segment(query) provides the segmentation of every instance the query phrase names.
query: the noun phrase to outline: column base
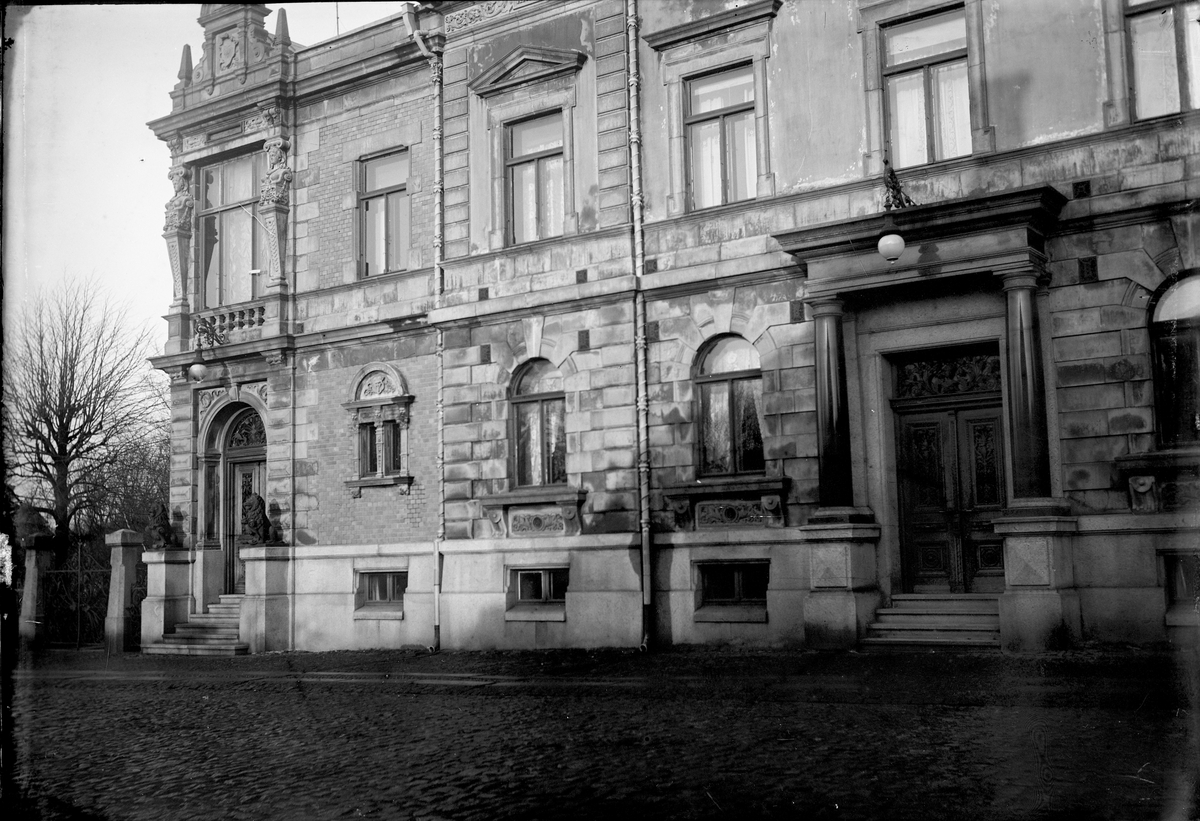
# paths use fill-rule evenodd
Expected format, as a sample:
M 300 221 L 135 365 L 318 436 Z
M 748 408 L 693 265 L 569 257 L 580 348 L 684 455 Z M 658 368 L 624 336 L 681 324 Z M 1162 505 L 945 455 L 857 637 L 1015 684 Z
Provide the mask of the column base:
M 846 522 L 813 523 L 799 528 L 800 537 L 809 550 L 809 592 L 804 605 L 805 645 L 815 649 L 847 649 L 856 646 L 879 605 L 880 597 L 876 573 L 875 552 L 880 533 L 878 525 Z M 835 514 L 870 515 L 870 511 L 861 509 L 839 509 Z
M 1019 589 L 1006 591 L 999 599 L 1001 646 L 1009 652 L 1039 652 L 1049 650 L 1064 650 L 1081 637 L 1080 605 L 1077 592 L 1073 589 Z

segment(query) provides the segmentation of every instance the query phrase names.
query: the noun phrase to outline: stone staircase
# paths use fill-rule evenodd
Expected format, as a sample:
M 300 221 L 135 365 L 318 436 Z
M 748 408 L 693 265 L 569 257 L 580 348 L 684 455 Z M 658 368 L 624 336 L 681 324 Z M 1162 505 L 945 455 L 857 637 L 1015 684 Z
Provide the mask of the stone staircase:
M 248 645 L 239 641 L 239 626 L 242 595 L 220 595 L 220 603 L 208 605 L 208 613 L 191 615 L 186 623 L 176 624 L 174 633 L 163 635 L 163 643 L 143 647 L 142 652 L 148 654 L 198 655 L 220 656 L 243 655 L 248 653 Z
M 999 650 L 1001 646 L 1000 638 L 998 594 L 948 594 L 900 594 L 892 596 L 892 607 L 878 609 L 874 622 L 869 625 L 866 637 L 861 642 L 863 649 L 939 649 L 962 650 L 966 649 Z

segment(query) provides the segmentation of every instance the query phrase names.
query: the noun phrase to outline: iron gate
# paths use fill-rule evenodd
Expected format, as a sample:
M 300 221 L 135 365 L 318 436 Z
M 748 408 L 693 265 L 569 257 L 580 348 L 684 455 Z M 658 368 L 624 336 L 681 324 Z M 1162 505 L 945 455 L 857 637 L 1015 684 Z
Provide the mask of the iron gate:
M 108 600 L 110 573 L 109 548 L 101 541 L 80 542 L 72 546 L 64 560 L 46 574 L 45 597 L 46 640 L 52 644 L 80 645 L 103 643 Z

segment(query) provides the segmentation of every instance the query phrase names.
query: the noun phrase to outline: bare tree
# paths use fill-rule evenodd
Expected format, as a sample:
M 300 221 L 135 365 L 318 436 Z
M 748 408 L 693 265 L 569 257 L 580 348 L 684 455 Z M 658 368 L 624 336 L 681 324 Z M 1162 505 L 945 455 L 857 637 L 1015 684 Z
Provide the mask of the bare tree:
M 74 281 L 38 297 L 20 316 L 5 352 L 5 458 L 33 509 L 52 516 L 57 544 L 65 548 L 73 527 L 94 524 L 111 496 L 107 485 L 154 425 L 166 417 L 165 394 L 147 360 L 152 350 L 150 331 L 129 326 L 125 311 L 100 293 L 94 283 Z

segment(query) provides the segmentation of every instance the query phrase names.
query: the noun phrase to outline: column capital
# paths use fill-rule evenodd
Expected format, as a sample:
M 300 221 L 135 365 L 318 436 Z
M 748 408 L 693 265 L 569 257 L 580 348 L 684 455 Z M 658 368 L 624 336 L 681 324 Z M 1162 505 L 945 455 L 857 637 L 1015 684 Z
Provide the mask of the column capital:
M 1003 291 L 1018 290 L 1034 290 L 1039 286 L 1039 281 L 1042 277 L 1042 272 L 1029 268 L 1023 268 L 1018 270 L 1004 271 L 998 273 L 1002 281 L 1002 287 Z
M 835 316 L 839 317 L 844 315 L 844 301 L 836 297 L 822 297 L 809 302 L 811 314 L 814 319 L 820 316 Z

